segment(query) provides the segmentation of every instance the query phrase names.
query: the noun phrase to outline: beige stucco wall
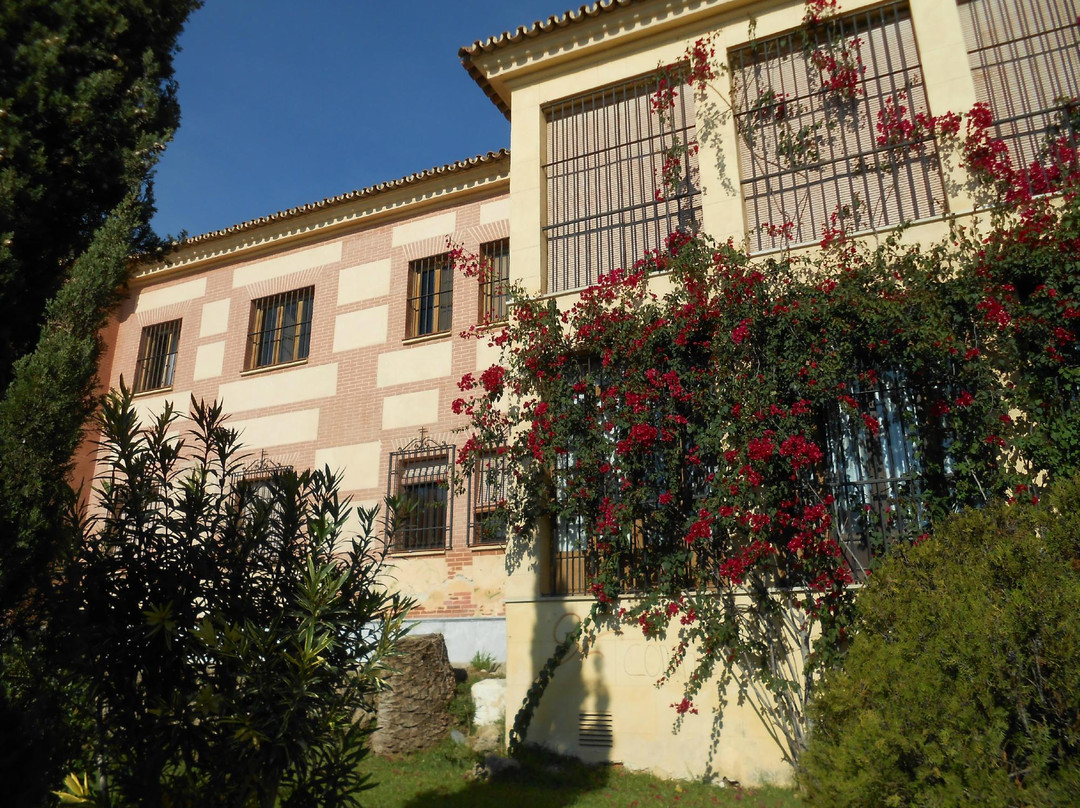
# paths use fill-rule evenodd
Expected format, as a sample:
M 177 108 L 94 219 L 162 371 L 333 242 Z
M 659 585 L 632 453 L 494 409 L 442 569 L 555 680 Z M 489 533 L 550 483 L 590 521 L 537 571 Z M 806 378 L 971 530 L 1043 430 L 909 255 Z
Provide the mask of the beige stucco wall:
M 527 55 L 502 57 L 500 78 L 510 93 L 513 121 L 511 136 L 511 231 L 515 246 L 511 270 L 513 278 L 531 290 L 543 291 L 544 265 L 543 221 L 544 213 L 544 107 L 557 101 L 657 70 L 658 66 L 678 61 L 696 38 L 712 35 L 718 57 L 751 41 L 798 28 L 806 11 L 803 2 L 752 3 L 727 1 L 686 5 L 696 13 L 685 13 L 686 21 L 678 26 L 659 17 L 652 25 L 659 32 L 651 38 L 641 18 L 648 16 L 648 9 L 631 9 L 598 17 L 594 23 L 580 26 L 576 39 L 567 34 L 556 54 L 554 46 L 546 57 L 544 48 L 531 40 Z M 721 75 L 698 108 L 698 132 L 713 131 L 710 137 L 701 137 L 702 218 L 704 231 L 721 241 L 731 237 L 741 243 L 746 225 L 739 185 L 739 166 L 734 125 L 728 110 L 726 76 Z M 931 113 L 969 110 L 976 100 L 956 4 L 939 0 L 911 0 L 910 5 Z M 973 203 L 962 183 L 950 183 L 947 209 L 955 215 L 970 212 Z M 874 2 L 851 0 L 841 7 L 844 13 L 878 5 Z M 912 238 L 933 238 L 916 233 Z M 961 178 L 952 165 L 954 179 Z
M 799 28 L 806 9 L 803 2 L 756 3 L 736 0 L 682 4 L 635 4 L 477 58 L 512 108 L 510 209 L 513 279 L 534 292 L 544 292 L 545 248 L 543 233 L 545 210 L 545 105 L 655 71 L 661 65 L 678 61 L 695 39 L 712 34 L 718 57 L 748 42 Z M 588 659 L 568 661 L 559 670 L 532 727 L 531 739 L 586 757 L 601 757 L 675 777 L 701 776 L 709 762 L 714 773 L 747 783 L 788 780 L 791 773 L 752 709 L 738 706 L 733 692 L 711 761 L 709 754 L 715 691 L 707 688 L 698 702 L 700 716 L 688 716 L 679 735 L 671 737 L 672 703 L 682 699 L 677 683 L 655 688 L 667 650 L 663 643 L 645 641 L 639 634 L 603 632 Z M 541 534 L 510 574 L 506 585 L 508 646 L 508 705 L 519 705 L 534 677 L 571 621 L 588 612 L 588 599 L 545 599 L 540 594 L 547 537 Z M 746 222 L 741 195 L 736 131 L 728 108 L 726 76 L 722 74 L 713 84 L 718 92 L 698 103 L 698 133 L 713 132 L 701 141 L 702 220 L 705 232 L 720 240 L 744 241 Z M 968 111 L 976 100 L 956 4 L 950 0 L 911 0 L 910 7 L 931 114 Z M 606 752 L 577 747 L 578 714 L 582 711 L 612 712 L 615 744 Z M 934 242 L 948 234 L 948 219 L 942 215 L 908 230 L 904 240 Z M 948 183 L 947 210 L 956 216 L 971 213 L 972 202 L 961 182 Z M 872 0 L 844 0 L 842 13 L 878 5 Z M 572 306 L 577 294 L 571 291 L 557 296 L 561 308 Z
M 669 683 L 656 687 L 665 670 L 672 641 L 646 639 L 633 627 L 619 635 L 610 629 L 600 631 L 586 658 L 575 653 L 558 668 L 531 724 L 529 740 L 588 760 L 620 763 L 630 769 L 647 770 L 664 777 L 697 778 L 708 772 L 747 784 L 790 782 L 791 774 L 777 747 L 749 706 L 738 706 L 737 691 L 730 687 L 718 743 L 711 740 L 719 698 L 714 684 L 707 684 L 693 703 L 699 714 L 686 714 L 680 732 L 672 732 L 676 714 L 672 705 L 681 701 L 688 670 L 681 670 Z M 537 670 L 546 662 L 557 643 L 589 612 L 591 602 L 586 597 L 507 602 L 507 684 L 508 724 L 513 724 L 513 711 L 521 704 Z M 578 745 L 579 718 L 582 713 L 611 713 L 613 743 L 609 749 Z

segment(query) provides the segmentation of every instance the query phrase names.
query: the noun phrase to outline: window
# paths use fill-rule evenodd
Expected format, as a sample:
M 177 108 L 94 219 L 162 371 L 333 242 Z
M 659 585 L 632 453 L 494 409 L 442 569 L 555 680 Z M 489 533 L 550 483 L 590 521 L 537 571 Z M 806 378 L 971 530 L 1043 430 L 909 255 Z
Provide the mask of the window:
M 253 369 L 304 360 L 308 357 L 310 344 L 314 286 L 253 300 L 250 320 L 246 369 Z
M 729 57 L 746 222 L 752 250 L 759 251 L 819 240 L 836 225 L 848 232 L 895 225 L 942 214 L 943 184 L 933 139 L 915 134 L 921 130 L 902 125 L 929 111 L 910 15 L 906 5 L 894 3 L 753 43 L 730 52 Z
M 978 101 L 986 103 L 993 112 L 997 137 L 1002 138 L 1008 146 L 1016 168 L 1025 168 L 1034 163 L 1053 164 L 1071 154 L 1073 171 L 1077 169 L 1075 150 L 1080 143 L 1080 28 L 1077 24 L 1078 6 L 1070 0 L 1031 0 L 1021 3 L 1010 0 L 961 0 L 959 9 Z M 1047 150 L 1048 145 L 1060 138 L 1068 150 Z
M 597 560 L 589 545 L 585 516 L 559 513 L 553 523 L 551 578 L 545 594 L 559 595 L 566 594 L 581 594 L 588 591 L 588 586 L 596 572 Z M 574 464 L 573 453 L 558 457 L 558 467 L 556 475 L 556 498 L 560 503 L 566 500 L 566 473 Z
M 399 504 L 389 541 L 391 549 L 396 552 L 449 549 L 452 526 L 452 500 L 449 496 L 448 482 L 454 459 L 454 446 L 433 443 L 422 433 L 419 439 L 411 443 L 404 449 L 391 454 L 387 495 L 395 496 Z
M 843 545 L 847 559 L 857 577 L 863 577 L 874 559 L 881 556 L 890 542 L 908 533 L 923 520 L 919 515 L 922 465 L 916 450 L 920 423 L 914 394 L 901 372 L 890 371 L 873 380 L 853 385 L 850 390 L 859 410 L 875 419 L 878 426 L 876 433 L 851 407 L 837 403 L 828 409 L 824 426 L 828 481 L 834 498 L 833 515 L 836 532 Z
M 259 459 L 231 476 L 232 487 L 236 506 L 242 510 L 244 524 L 252 524 L 269 519 L 276 511 L 279 517 L 280 505 L 274 507 L 273 501 L 276 487 L 280 485 L 282 476 L 294 472 L 293 466 L 276 463 L 268 459 L 264 452 Z
M 507 535 L 505 514 L 498 509 L 506 503 L 508 492 L 507 466 L 505 456 L 495 451 L 485 451 L 477 456 L 470 487 L 470 510 L 471 516 L 468 541 L 470 545 L 498 545 L 505 544 Z
M 568 446 L 569 451 L 556 457 L 552 473 L 555 513 L 551 521 L 550 574 L 546 582 L 544 595 L 584 594 L 596 573 L 598 561 L 595 544 L 589 542 L 587 519 L 584 511 L 590 510 L 591 504 L 569 497 L 568 492 L 574 490 L 574 477 L 577 466 L 576 452 L 583 448 L 579 440 Z M 601 407 L 599 391 L 606 387 L 605 380 L 608 371 L 598 355 L 584 354 L 576 357 L 567 367 L 566 376 L 572 382 L 585 381 L 587 386 L 574 394 L 574 402 L 584 422 L 587 411 L 595 412 Z M 593 492 L 596 500 L 615 492 L 600 490 Z M 582 432 L 569 432 L 583 436 L 590 434 L 582 424 Z
M 142 331 L 136 369 L 135 392 L 172 388 L 181 324 L 181 319 L 171 321 L 146 327 Z
M 479 313 L 480 323 L 494 323 L 507 320 L 506 301 L 506 294 L 509 281 L 509 238 L 481 245 L 481 260 L 483 266 L 479 290 L 480 298 Z
M 448 254 L 411 261 L 409 265 L 409 294 L 407 304 L 407 338 L 447 332 L 452 328 L 453 265 Z
M 668 235 L 675 230 L 694 231 L 700 224 L 701 199 L 698 178 L 693 90 L 685 85 L 678 88 L 671 126 L 662 127 L 650 104 L 658 85 L 655 77 L 644 77 L 563 101 L 546 107 L 546 222 L 544 228 L 547 247 L 546 292 L 553 293 L 594 285 L 602 272 L 631 265 L 648 251 L 662 248 Z M 688 147 L 680 165 L 681 187 L 659 199 L 665 158 L 674 141 Z

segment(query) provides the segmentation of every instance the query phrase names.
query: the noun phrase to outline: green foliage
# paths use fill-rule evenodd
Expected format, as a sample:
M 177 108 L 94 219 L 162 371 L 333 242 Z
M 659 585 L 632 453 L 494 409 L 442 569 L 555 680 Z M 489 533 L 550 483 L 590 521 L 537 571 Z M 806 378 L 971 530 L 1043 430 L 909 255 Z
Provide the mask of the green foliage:
M 109 214 L 132 192 L 140 193 L 139 226 L 129 234 L 129 248 L 152 243 L 148 226 L 151 209 L 148 180 L 154 161 L 180 122 L 171 67 L 177 39 L 189 14 L 201 5 L 200 0 L 7 0 L 0 8 L 0 172 L 0 305 L 6 313 L 0 325 L 0 392 L 8 387 L 13 363 L 37 343 L 44 303 L 56 294 L 73 259 L 84 251 Z
M 36 804 L 60 773 L 59 767 L 72 752 L 71 740 L 76 716 L 67 706 L 70 684 L 59 681 L 37 646 L 54 603 L 51 592 L 58 579 L 55 570 L 74 546 L 78 532 L 73 514 L 76 494 L 71 487 L 72 458 L 95 402 L 95 370 L 99 349 L 98 333 L 126 275 L 131 234 L 139 215 L 137 202 L 129 196 L 106 221 L 71 269 L 70 278 L 47 307 L 47 324 L 36 350 L 18 360 L 6 397 L 0 399 L 0 481 L 2 561 L 0 565 L 0 669 L 3 685 L 0 689 L 0 745 L 7 753 L 0 758 L 0 777 L 21 784 L 20 794 L 8 797 L 16 804 Z
M 814 731 L 802 762 L 802 780 L 811 804 L 823 806 L 918 805 L 1042 806 L 1072 804 L 1080 790 L 1080 547 L 1080 480 L 1060 483 L 1042 505 L 1000 505 L 963 514 L 942 526 L 933 537 L 894 556 L 875 573 L 857 604 L 856 637 L 841 669 L 828 677 L 813 707 Z
M 458 385 L 471 394 L 453 407 L 472 416 L 473 436 L 458 453 L 467 478 L 483 447 L 502 446 L 518 482 L 508 494 L 503 514 L 516 542 L 530 542 L 544 523 L 584 557 L 585 587 L 597 598 L 593 613 L 651 637 L 672 637 L 667 678 L 685 665 L 690 674 L 675 715 L 688 713 L 701 686 L 731 681 L 759 713 L 789 762 L 796 762 L 807 740 L 806 703 L 820 675 L 844 654 L 854 593 L 849 584 L 884 553 L 886 544 L 910 541 L 959 508 L 1036 495 L 1039 485 L 1075 473 L 1080 455 L 1075 413 L 1080 356 L 1080 198 L 1069 195 L 993 216 L 988 232 L 968 221 L 938 244 L 912 245 L 901 230 L 876 243 L 838 238 L 825 250 L 758 257 L 703 236 L 673 233 L 666 246 L 626 269 L 611 270 L 561 312 L 549 297 L 516 294 L 513 321 L 490 341 L 502 348 L 501 363 Z M 535 706 L 531 696 L 519 717 L 523 731 Z
M 87 249 L 73 264 L 68 281 L 46 307 L 46 325 L 35 351 L 16 361 L 13 380 L 0 404 L 0 495 L 8 506 L 0 514 L 0 528 L 5 536 L 3 572 L 0 576 L 0 605 L 18 602 L 25 592 L 48 588 L 51 575 L 50 566 L 73 539 L 69 517 L 75 497 L 69 481 L 73 455 L 82 438 L 82 427 L 93 411 L 96 361 L 100 350 L 99 333 L 127 275 L 131 237 L 140 216 L 138 201 L 130 196 L 106 220 Z
M 148 225 L 152 212 L 151 174 L 155 160 L 179 122 L 171 62 L 182 25 L 201 0 L 10 0 L 0 5 L 0 308 L 0 490 L 0 684 L 0 781 L 20 784 L 5 797 L 14 804 L 39 804 L 71 750 L 66 742 L 82 717 L 65 708 L 70 684 L 57 682 L 38 645 L 48 622 L 52 587 L 77 535 L 72 515 L 75 496 L 70 487 L 71 460 L 96 401 L 96 375 L 100 346 L 98 334 L 126 279 L 131 255 L 156 246 Z
M 497 669 L 498 664 L 495 660 L 494 656 L 486 652 L 477 651 L 470 662 L 470 666 L 478 671 L 487 672 L 493 672 Z
M 528 747 L 518 759 L 521 767 L 484 782 L 470 777 L 477 756 L 461 753 L 464 748 L 448 740 L 429 749 L 409 756 L 388 758 L 369 756 L 361 766 L 380 783 L 364 795 L 365 808 L 530 808 L 569 806 L 576 808 L 641 808 L 645 806 L 677 805 L 681 808 L 798 808 L 802 803 L 792 789 L 767 786 L 759 788 L 723 788 L 716 784 L 662 779 L 643 772 L 629 771 L 620 766 L 592 765 L 536 747 Z
M 96 726 L 84 742 L 104 784 L 96 798 L 109 805 L 331 806 L 356 805 L 363 780 L 356 767 L 365 752 L 365 732 L 352 720 L 380 687 L 380 670 L 400 634 L 408 602 L 386 591 L 379 581 L 383 557 L 373 541 L 376 511 L 359 510 L 360 537 L 344 542 L 341 534 L 351 508 L 337 496 L 337 480 L 329 470 L 299 473 L 286 469 L 245 481 L 235 432 L 224 424 L 220 407 L 192 402 L 190 433 L 176 435 L 177 414 L 168 409 L 143 431 L 133 409 L 129 390 L 109 396 L 101 415 L 103 466 L 94 515 L 69 567 L 52 628 L 57 633 L 58 663 L 87 686 L 84 709 Z
M 472 698 L 471 691 L 471 685 L 480 679 L 474 677 L 466 677 L 465 679 L 457 683 L 454 693 L 446 709 L 452 718 L 457 729 L 466 734 L 472 733 L 475 714 L 475 705 Z

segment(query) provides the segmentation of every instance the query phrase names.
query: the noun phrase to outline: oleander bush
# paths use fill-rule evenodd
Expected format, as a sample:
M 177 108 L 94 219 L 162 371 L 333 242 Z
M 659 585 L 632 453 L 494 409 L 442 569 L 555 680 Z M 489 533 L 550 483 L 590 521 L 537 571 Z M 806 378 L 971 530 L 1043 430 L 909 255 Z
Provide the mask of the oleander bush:
M 177 414 L 169 408 L 145 428 L 135 415 L 130 391 L 123 389 L 108 396 L 100 417 L 104 461 L 93 512 L 61 586 L 63 602 L 53 621 L 57 664 L 83 688 L 77 707 L 88 719 L 84 758 L 91 772 L 67 777 L 62 800 L 112 806 L 357 806 L 366 778 L 356 767 L 367 751 L 368 729 L 354 720 L 381 685 L 380 673 L 402 629 L 409 602 L 386 589 L 380 578 L 384 551 L 375 537 L 376 511 L 359 510 L 360 535 L 350 541 L 343 533 L 351 508 L 338 497 L 334 473 L 254 466 L 240 455 L 236 431 L 227 426 L 220 406 L 192 402 L 190 428 L 181 435 Z

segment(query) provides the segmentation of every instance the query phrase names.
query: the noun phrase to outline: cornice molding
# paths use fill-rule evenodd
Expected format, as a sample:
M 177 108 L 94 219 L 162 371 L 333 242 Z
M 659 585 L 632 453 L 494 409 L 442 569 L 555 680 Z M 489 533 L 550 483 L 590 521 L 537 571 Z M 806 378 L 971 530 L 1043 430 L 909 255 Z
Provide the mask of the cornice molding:
M 417 215 L 433 207 L 464 201 L 473 196 L 492 195 L 509 188 L 509 151 L 493 153 L 327 199 L 206 234 L 179 243 L 161 260 L 136 264 L 131 283 L 138 284 L 207 267 L 212 264 L 237 259 L 247 260 L 264 252 L 302 245 L 343 229 L 361 224 L 370 226 Z

